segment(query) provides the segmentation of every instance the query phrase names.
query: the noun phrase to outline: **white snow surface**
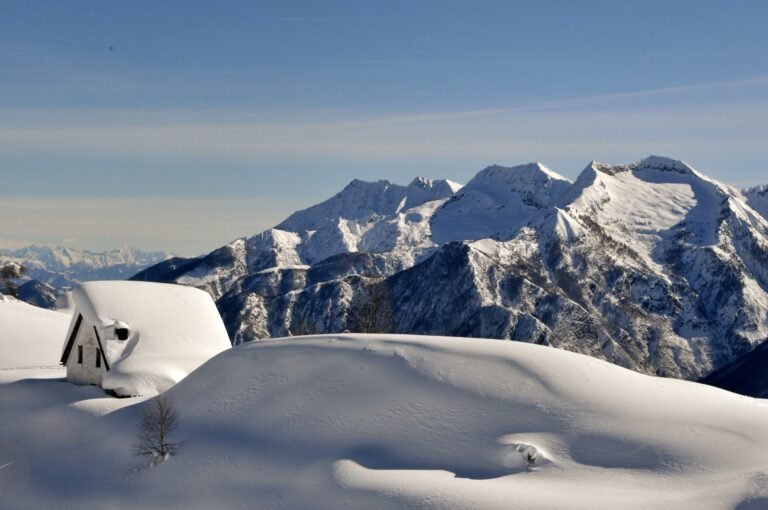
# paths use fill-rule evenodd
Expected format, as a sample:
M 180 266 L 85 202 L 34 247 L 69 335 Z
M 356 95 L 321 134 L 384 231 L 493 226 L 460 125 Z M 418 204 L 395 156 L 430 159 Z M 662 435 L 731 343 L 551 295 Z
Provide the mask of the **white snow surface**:
M 7 296 L 0 295 L 0 369 L 7 369 L 29 367 L 54 367 L 59 365 L 59 357 L 71 317 L 71 313 L 52 311 L 36 307 Z
M 675 227 L 684 223 L 691 234 L 691 243 L 701 246 L 716 246 L 719 242 L 719 227 L 720 203 L 726 200 L 745 222 L 764 230 L 767 225 L 750 211 L 743 197 L 738 191 L 708 178 L 684 162 L 658 156 L 651 156 L 633 164 L 614 166 L 593 162 L 583 171 L 578 180 L 564 197 L 564 204 L 571 216 L 590 219 L 603 227 L 611 237 L 623 243 L 637 254 L 644 265 L 658 273 L 663 273 L 664 269 L 654 256 L 658 244 L 671 237 Z
M 389 253 L 394 265 L 403 268 L 412 264 L 426 251 L 436 246 L 430 239 L 429 220 L 435 209 L 462 188 L 460 184 L 447 180 L 434 180 L 418 177 L 407 186 L 396 185 L 385 180 L 375 182 L 353 181 L 334 197 L 312 207 L 296 212 L 272 230 L 273 246 L 268 247 L 271 253 L 288 252 L 294 265 L 297 260 L 312 264 L 339 253 L 359 252 Z M 262 254 L 266 251 L 258 243 L 259 236 L 254 236 L 247 241 L 250 248 L 259 247 L 251 252 Z M 274 257 L 276 265 L 281 265 L 280 257 Z
M 569 180 L 540 163 L 531 163 L 512 167 L 494 165 L 486 168 L 479 173 L 439 209 L 431 220 L 432 239 L 440 244 L 456 240 L 479 239 L 501 233 L 510 233 L 523 226 L 536 216 L 541 215 L 543 209 L 555 203 L 571 184 Z
M 130 452 L 143 403 L 136 399 L 105 399 L 91 388 L 63 384 L 58 380 L 26 380 L 0 385 L 0 489 L 5 507 L 17 509 L 120 508 L 421 509 L 752 509 L 768 507 L 768 403 L 694 383 L 642 375 L 589 357 L 548 347 L 493 340 L 381 335 L 336 335 L 284 339 L 243 345 L 218 355 L 166 393 L 178 407 L 180 425 L 174 439 L 181 444 L 176 454 L 157 468 L 144 468 Z
M 152 395 L 166 390 L 212 357 L 231 346 L 226 330 L 210 295 L 198 289 L 180 285 L 127 281 L 99 281 L 79 284 L 74 287 L 73 296 L 77 309 L 88 323 L 97 324 L 110 367 L 103 377 L 102 388 L 116 391 L 120 395 Z M 125 342 L 114 339 L 114 327 L 118 321 L 127 324 L 131 335 Z

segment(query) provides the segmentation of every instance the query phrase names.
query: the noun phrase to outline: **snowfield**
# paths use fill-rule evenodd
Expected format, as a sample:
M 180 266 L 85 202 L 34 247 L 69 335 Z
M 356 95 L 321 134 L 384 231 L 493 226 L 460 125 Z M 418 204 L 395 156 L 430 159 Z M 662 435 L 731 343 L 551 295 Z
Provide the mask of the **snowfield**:
M 582 355 L 543 346 L 493 340 L 383 335 L 327 335 L 245 344 L 216 356 L 167 392 L 179 410 L 178 451 L 167 463 L 148 470 L 130 452 L 144 400 L 109 398 L 95 388 L 71 386 L 60 379 L 27 379 L 0 385 L 0 491 L 3 508 L 137 508 L 404 509 L 755 509 L 768 507 L 768 403 L 694 383 L 646 376 Z
M 4 370 L 29 367 L 58 367 L 60 353 L 71 318 L 71 312 L 52 311 L 36 307 L 7 296 L 0 294 L 0 370 Z

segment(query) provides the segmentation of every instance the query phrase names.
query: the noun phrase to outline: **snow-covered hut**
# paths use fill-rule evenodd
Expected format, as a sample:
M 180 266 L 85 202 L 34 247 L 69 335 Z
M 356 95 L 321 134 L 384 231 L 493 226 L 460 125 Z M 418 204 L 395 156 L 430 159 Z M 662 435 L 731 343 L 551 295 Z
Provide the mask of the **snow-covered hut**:
M 75 384 L 90 384 L 97 385 L 120 396 L 152 395 L 165 391 L 212 357 L 231 346 L 225 327 L 212 299 L 206 292 L 187 286 L 145 282 L 123 281 L 98 281 L 78 284 L 73 288 L 74 313 L 67 335 L 60 361 L 67 367 L 67 380 Z

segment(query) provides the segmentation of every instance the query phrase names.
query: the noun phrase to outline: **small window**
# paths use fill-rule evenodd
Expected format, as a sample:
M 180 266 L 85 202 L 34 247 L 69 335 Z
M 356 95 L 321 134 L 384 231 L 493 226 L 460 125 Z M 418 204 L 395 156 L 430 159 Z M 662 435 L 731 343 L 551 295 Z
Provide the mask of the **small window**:
M 98 367 L 96 368 L 101 367 L 101 353 L 100 349 L 96 349 L 96 357 L 95 366 Z
M 77 362 L 78 364 L 82 364 L 83 362 L 83 347 L 82 345 L 78 345 L 78 357 Z
M 129 335 L 129 331 L 128 328 L 116 328 L 115 330 L 116 336 L 118 340 L 127 340 Z

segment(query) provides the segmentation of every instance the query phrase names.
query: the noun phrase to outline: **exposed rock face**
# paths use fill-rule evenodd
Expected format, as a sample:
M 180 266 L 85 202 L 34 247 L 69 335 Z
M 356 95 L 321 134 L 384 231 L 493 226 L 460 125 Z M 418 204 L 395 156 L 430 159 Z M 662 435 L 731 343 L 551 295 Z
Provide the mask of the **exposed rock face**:
M 700 382 L 738 393 L 758 398 L 768 398 L 768 372 L 765 368 L 768 364 L 768 341 L 761 344 L 748 353 L 738 358 L 705 377 Z
M 35 280 L 29 280 L 18 287 L 18 296 L 20 300 L 41 308 L 51 309 L 55 309 L 57 295 L 55 289 L 51 286 L 45 283 Z
M 750 206 L 755 201 L 735 189 L 709 179 L 685 163 L 652 156 L 635 164 L 614 166 L 592 162 L 573 184 L 540 164 L 485 168 L 463 188 L 449 182 L 418 179 L 408 186 L 355 181 L 326 202 L 296 213 L 272 230 L 238 240 L 199 259 L 168 261 L 144 272 L 136 278 L 183 283 L 203 288 L 214 296 L 235 343 L 291 334 L 334 332 L 353 328 L 356 306 L 372 292 L 387 296 L 392 332 L 488 337 L 546 344 L 595 356 L 641 372 L 693 379 L 705 375 L 744 354 L 768 338 L 768 221 Z

